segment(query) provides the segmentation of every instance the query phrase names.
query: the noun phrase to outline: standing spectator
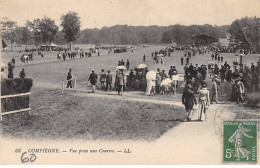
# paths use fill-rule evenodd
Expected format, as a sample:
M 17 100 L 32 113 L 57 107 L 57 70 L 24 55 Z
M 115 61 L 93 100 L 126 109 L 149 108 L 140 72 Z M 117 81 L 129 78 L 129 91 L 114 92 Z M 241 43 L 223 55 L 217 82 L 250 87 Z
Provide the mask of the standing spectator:
M 223 56 L 221 56 L 220 58 L 221 60 L 221 64 L 223 61 Z
M 255 74 L 255 66 L 253 62 L 251 64 L 251 73 L 254 74 Z
M 168 73 L 168 74 L 170 78 L 171 79 L 172 79 L 173 71 L 173 67 L 171 65 Z
M 119 73 L 116 78 L 116 82 L 118 87 L 118 95 L 121 96 L 123 92 L 124 82 L 125 84 L 123 73 L 122 75 L 122 71 L 119 71 Z
M 64 62 L 66 59 L 66 54 L 64 52 L 62 55 Z M 42 55 L 42 57 L 43 57 L 43 56 Z
M 225 76 L 226 71 L 224 65 L 222 65 L 220 71 L 220 77 L 222 82 L 224 82 Z
M 255 90 L 258 91 L 259 91 L 260 77 L 260 58 L 259 61 L 258 60 L 257 65 L 255 71 L 255 82 L 256 80 L 255 85 Z
M 182 56 L 181 59 L 181 65 L 183 65 L 184 58 Z
M 101 90 L 105 90 L 106 89 L 105 84 L 106 79 L 106 75 L 104 71 L 104 69 L 101 70 L 100 78 L 101 86 Z
M 156 84 L 155 88 L 156 86 L 155 90 L 156 88 L 156 93 L 159 94 L 161 90 L 160 83 L 161 85 L 162 80 L 161 73 L 159 68 L 157 68 L 156 79 Z
M 93 68 L 92 71 L 92 72 L 89 77 L 88 81 L 90 81 L 92 88 L 92 93 L 95 93 L 95 86 L 97 82 L 98 77 Z
M 146 60 L 146 56 L 144 54 L 143 58 L 143 62 L 147 61 Z
M 15 59 L 14 56 L 11 60 L 11 63 L 15 65 Z
M 213 52 L 211 56 L 212 60 L 214 60 L 214 54 Z
M 189 65 L 189 57 L 187 57 L 186 60 L 186 65 Z
M 72 69 L 69 69 L 69 71 L 67 77 L 67 88 L 72 88 L 72 77 L 73 77 L 72 73 Z
M 110 89 L 111 92 L 112 77 L 112 74 L 111 76 L 109 69 L 107 72 L 106 79 L 106 91 L 108 91 L 108 86 Z
M 121 63 L 121 65 L 124 66 L 125 64 L 122 58 Z
M 163 58 L 164 60 L 164 56 L 161 56 L 161 64 L 163 64 L 164 63 Z
M 6 77 L 6 75 L 4 71 L 4 68 L 1 68 L 1 79 L 7 78 Z
M 206 106 L 209 106 L 210 105 L 209 92 L 207 88 L 207 84 L 205 82 L 202 84 L 202 88 L 199 92 L 199 101 L 201 106 L 200 111 L 199 120 L 203 119 L 202 118 L 202 114 L 204 113 L 205 119 L 205 121 L 207 117 L 206 112 Z
M 244 99 L 245 89 L 244 85 L 241 81 L 241 78 L 238 78 L 236 82 L 237 82 L 236 86 L 237 96 L 237 103 L 238 105 L 240 100 L 241 101 L 243 105 L 244 103 Z
M 211 90 L 212 94 L 211 99 L 211 103 L 212 105 L 214 100 L 217 104 L 218 102 L 218 88 L 216 79 L 215 76 L 212 80 L 212 85 Z
M 129 70 L 130 64 L 129 59 L 127 59 L 126 67 L 128 71 Z
M 14 67 L 12 63 L 10 61 L 8 64 L 8 78 L 13 78 L 13 71 Z
M 21 78 L 25 78 L 26 74 L 25 75 L 24 67 L 19 74 L 20 79 Z
M 192 89 L 192 86 L 191 85 L 187 85 L 187 87 L 184 91 L 182 97 L 182 103 L 185 107 L 187 117 L 186 115 L 186 121 L 190 121 L 191 119 L 190 120 L 191 111 L 193 108 L 194 104 L 197 105 L 197 102 L 196 101 L 194 92 L 190 89 Z
M 164 69 L 163 71 L 162 69 L 161 75 L 160 73 L 162 80 L 163 80 L 167 78 L 167 76 Z

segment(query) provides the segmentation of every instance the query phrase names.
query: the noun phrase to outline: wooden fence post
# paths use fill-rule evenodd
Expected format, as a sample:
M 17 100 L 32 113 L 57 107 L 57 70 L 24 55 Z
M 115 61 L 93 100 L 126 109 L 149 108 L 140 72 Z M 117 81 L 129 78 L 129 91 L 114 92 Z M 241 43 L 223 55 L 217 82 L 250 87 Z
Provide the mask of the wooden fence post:
M 74 91 L 76 91 L 76 78 L 75 78 Z
M 62 93 L 64 93 L 64 81 L 63 79 L 61 85 L 62 83 Z

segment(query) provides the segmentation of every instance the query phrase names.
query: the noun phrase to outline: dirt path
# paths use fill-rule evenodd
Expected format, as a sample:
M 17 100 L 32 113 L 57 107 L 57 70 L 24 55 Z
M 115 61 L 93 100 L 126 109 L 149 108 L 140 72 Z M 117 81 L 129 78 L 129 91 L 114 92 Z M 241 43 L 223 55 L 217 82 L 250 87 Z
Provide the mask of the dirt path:
M 179 125 L 170 130 L 159 139 L 152 144 L 153 148 L 160 149 L 161 154 L 157 156 L 156 160 L 172 160 L 172 163 L 177 164 L 183 164 L 187 163 L 192 164 L 221 164 L 222 156 L 222 119 L 231 119 L 235 116 L 231 112 L 223 111 L 222 104 L 212 104 L 207 112 L 207 121 L 197 121 L 198 115 L 198 110 L 199 106 L 197 105 L 193 114 L 191 122 L 183 122 Z M 84 96 L 99 97 L 116 99 L 122 101 L 134 101 L 151 103 L 164 104 L 179 106 L 184 107 L 180 102 L 169 101 L 163 100 L 158 100 L 150 99 L 150 97 L 144 98 L 143 96 L 137 97 L 132 97 L 133 95 L 125 93 L 124 92 L 124 96 L 120 96 L 116 95 L 116 92 L 113 92 L 108 95 L 99 93 L 93 94 L 84 93 L 80 92 L 79 95 Z
M 184 122 L 170 130 L 154 143 L 151 145 L 156 149 L 161 149 L 160 153 L 158 160 L 171 160 L 175 164 L 185 164 L 185 162 L 191 164 L 220 164 L 222 159 L 221 156 L 222 149 L 221 132 L 219 132 L 221 127 L 221 122 L 223 118 L 231 117 L 232 116 L 228 113 L 223 114 L 220 108 L 222 104 L 212 104 L 208 110 L 207 121 L 197 121 L 198 113 L 197 109 L 194 113 L 191 122 Z M 122 101 L 133 101 L 162 104 L 174 105 L 179 106 L 183 106 L 181 102 L 177 102 L 161 100 L 156 100 L 147 98 L 133 97 L 129 94 L 125 93 L 124 96 L 120 96 L 116 95 L 116 92 L 113 92 L 108 95 L 98 93 L 94 94 L 79 92 L 78 91 L 77 95 L 82 96 L 98 97 L 107 98 L 111 98 L 116 99 Z M 199 106 L 196 106 L 195 109 L 199 108 Z

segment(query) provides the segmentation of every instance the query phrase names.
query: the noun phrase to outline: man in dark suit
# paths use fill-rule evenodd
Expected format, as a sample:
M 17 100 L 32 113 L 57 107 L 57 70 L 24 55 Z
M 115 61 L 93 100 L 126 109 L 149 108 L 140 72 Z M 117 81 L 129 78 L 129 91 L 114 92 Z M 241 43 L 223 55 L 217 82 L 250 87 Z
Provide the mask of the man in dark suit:
M 185 108 L 187 115 L 186 120 L 188 121 L 192 120 L 190 119 L 191 115 L 190 117 L 191 114 L 191 110 L 193 109 L 195 103 L 196 106 L 197 104 L 197 103 L 194 92 L 190 89 L 192 89 L 192 87 L 189 83 L 183 93 L 182 98 L 182 103 L 185 107 Z
M 19 75 L 20 78 L 25 78 L 25 74 L 26 76 L 24 69 L 25 68 L 23 68 Z
M 121 96 L 122 95 L 124 83 L 125 83 L 123 73 L 122 75 L 122 71 L 119 71 L 119 75 L 118 73 L 116 81 L 117 82 L 118 88 L 118 95 Z
M 67 82 L 68 80 L 67 84 L 67 88 L 72 88 L 72 72 L 71 74 L 72 69 L 69 69 L 69 71 L 67 77 Z
M 128 71 L 129 70 L 130 64 L 129 59 L 127 59 L 126 67 Z
M 92 72 L 89 77 L 88 82 L 89 80 L 92 86 L 92 93 L 95 93 L 95 86 L 97 82 L 98 77 L 93 68 L 92 71 Z
M 112 77 L 112 75 L 111 75 L 109 70 L 107 71 L 106 80 L 106 91 L 108 91 L 108 85 L 109 87 L 111 92 Z

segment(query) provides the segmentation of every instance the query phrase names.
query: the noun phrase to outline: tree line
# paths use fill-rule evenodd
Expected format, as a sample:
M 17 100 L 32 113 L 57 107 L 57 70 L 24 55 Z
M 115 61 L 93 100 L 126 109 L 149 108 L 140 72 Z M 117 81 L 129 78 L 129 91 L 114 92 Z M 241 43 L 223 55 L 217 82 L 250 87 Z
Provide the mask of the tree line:
M 10 41 L 11 43 L 15 42 L 21 44 L 34 44 L 37 46 L 42 43 L 47 44 L 54 42 L 58 44 L 70 44 L 71 47 L 73 42 L 80 44 L 128 44 L 132 45 L 141 44 L 150 44 L 171 43 L 173 42 L 180 45 L 187 45 L 195 43 L 193 37 L 199 34 L 204 34 L 219 38 L 225 38 L 228 33 L 230 34 L 230 43 L 235 47 L 246 48 L 250 47 L 254 50 L 260 52 L 260 18 L 254 17 L 246 17 L 233 21 L 231 25 L 227 25 L 219 26 L 206 24 L 204 25 L 194 25 L 186 26 L 178 24 L 167 26 L 139 26 L 117 25 L 110 27 L 104 27 L 98 30 L 97 28 L 80 30 L 80 18 L 76 12 L 69 12 L 61 17 L 61 26 L 55 25 L 55 21 L 50 18 L 45 17 L 41 19 L 37 18 L 31 21 L 26 21 L 25 26 L 23 27 L 18 27 L 15 22 L 4 18 L 1 24 L 5 29 L 3 32 L 3 38 Z
M 54 20 L 45 16 L 42 18 L 37 18 L 31 21 L 27 20 L 24 27 L 20 27 L 16 25 L 18 24 L 14 21 L 9 20 L 9 18 L 5 17 L 3 19 L 0 23 L 1 23 L 2 31 L 2 35 L 3 39 L 7 40 L 10 42 L 11 46 L 11 51 L 12 49 L 12 44 L 15 42 L 19 44 L 23 44 L 27 45 L 30 44 L 34 44 L 38 47 L 42 43 L 46 45 L 56 41 L 58 32 L 59 32 L 59 26 L 57 25 L 56 24 Z M 80 18 L 76 12 L 69 12 L 66 14 L 61 16 L 61 26 L 60 24 L 61 29 L 60 32 L 63 32 L 63 41 L 65 41 L 70 44 L 70 49 L 72 45 L 72 42 L 76 40 L 76 38 L 78 38 L 80 30 Z

